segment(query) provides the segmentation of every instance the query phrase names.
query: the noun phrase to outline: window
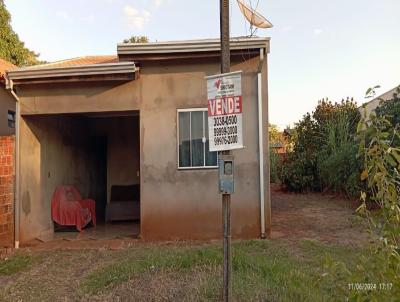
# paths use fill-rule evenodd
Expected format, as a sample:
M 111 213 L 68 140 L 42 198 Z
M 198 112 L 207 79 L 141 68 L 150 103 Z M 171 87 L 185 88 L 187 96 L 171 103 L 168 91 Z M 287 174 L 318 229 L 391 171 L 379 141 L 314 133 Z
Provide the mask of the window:
M 13 128 L 15 128 L 15 112 L 13 111 L 8 111 L 8 127 Z
M 206 108 L 200 108 L 198 109 L 182 109 L 178 110 L 178 166 L 180 169 L 197 168 L 217 168 L 217 152 L 209 152 L 208 127 L 208 117 Z

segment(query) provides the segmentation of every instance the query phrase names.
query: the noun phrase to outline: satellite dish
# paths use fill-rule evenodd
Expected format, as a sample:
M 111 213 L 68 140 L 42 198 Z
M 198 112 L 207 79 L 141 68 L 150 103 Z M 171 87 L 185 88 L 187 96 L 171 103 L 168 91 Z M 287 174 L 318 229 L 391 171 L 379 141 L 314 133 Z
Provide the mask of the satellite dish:
M 241 11 L 245 17 L 250 23 L 252 25 L 258 28 L 269 28 L 273 27 L 272 23 L 271 23 L 264 17 L 255 10 L 246 4 L 245 4 L 243 0 L 237 0 L 237 2 Z

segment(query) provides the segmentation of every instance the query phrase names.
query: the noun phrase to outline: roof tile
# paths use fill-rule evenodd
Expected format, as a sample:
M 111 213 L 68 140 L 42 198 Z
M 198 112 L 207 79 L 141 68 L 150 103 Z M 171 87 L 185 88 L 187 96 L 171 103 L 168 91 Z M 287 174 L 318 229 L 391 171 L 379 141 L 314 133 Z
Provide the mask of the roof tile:
M 32 66 L 34 68 L 55 67 L 53 68 L 62 67 L 80 66 L 85 65 L 92 65 L 110 63 L 114 63 L 118 62 L 118 56 L 114 55 L 106 55 L 104 56 L 86 56 L 69 59 L 40 65 Z
M 5 71 L 15 69 L 18 67 L 13 64 L 5 60 L 0 58 L 0 77 L 2 77 L 5 73 Z

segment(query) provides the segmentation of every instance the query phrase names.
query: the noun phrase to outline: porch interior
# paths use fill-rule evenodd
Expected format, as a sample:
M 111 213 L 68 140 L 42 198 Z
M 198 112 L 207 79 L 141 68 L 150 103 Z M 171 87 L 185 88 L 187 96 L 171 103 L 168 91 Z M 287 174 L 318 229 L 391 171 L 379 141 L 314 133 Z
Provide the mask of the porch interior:
M 118 209 L 120 213 L 110 217 L 110 205 L 113 199 L 115 188 L 136 187 L 140 191 L 140 161 L 139 112 L 135 111 L 127 112 L 93 113 L 22 116 L 40 145 L 40 202 L 32 203 L 36 210 L 30 212 L 31 218 L 39 221 L 41 230 L 36 239 L 44 242 L 61 239 L 70 240 L 83 240 L 92 239 L 96 240 L 126 237 L 135 238 L 140 234 L 140 196 L 138 201 L 138 213 L 123 213 L 129 211 L 133 211 L 132 206 L 122 202 Z M 54 231 L 51 215 L 51 202 L 55 189 L 63 185 L 72 185 L 79 191 L 83 199 L 95 199 L 97 227 L 93 227 L 91 222 L 79 233 L 74 226 L 63 227 L 60 231 Z

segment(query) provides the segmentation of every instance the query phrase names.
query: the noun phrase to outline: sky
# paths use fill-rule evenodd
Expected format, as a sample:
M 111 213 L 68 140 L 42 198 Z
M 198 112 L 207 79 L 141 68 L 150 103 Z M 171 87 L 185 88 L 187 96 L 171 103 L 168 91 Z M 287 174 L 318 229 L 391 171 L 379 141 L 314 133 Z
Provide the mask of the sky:
M 328 98 L 333 101 L 339 101 L 343 98 L 352 97 L 360 104 L 365 101 L 364 94 L 369 87 L 380 85 L 379 94 L 400 85 L 400 0 L 244 0 L 254 7 L 274 25 L 273 29 L 258 30 L 256 35 L 271 37 L 271 51 L 268 56 L 269 72 L 269 121 L 282 128 L 300 120 L 305 113 L 313 110 L 321 98 Z M 219 37 L 219 0 L 213 0 L 45 0 L 4 0 L 12 18 L 12 26 L 29 49 L 39 53 L 42 60 L 52 61 L 88 55 L 116 54 L 117 43 L 133 35 L 146 35 L 153 41 L 162 41 Z M 239 10 L 235 0 L 230 0 L 231 14 L 231 36 L 249 36 L 249 27 Z

